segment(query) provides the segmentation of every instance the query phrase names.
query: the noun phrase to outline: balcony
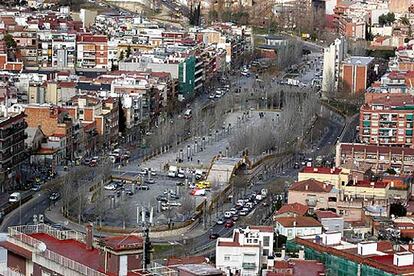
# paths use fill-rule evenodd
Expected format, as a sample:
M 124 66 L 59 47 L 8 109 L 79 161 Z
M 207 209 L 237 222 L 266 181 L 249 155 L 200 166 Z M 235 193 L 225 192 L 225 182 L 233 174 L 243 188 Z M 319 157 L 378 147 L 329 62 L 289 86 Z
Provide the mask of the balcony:
M 242 268 L 245 269 L 253 270 L 257 268 L 255 267 L 257 267 L 255 263 L 242 263 Z
M 8 238 L 9 242 L 32 252 L 34 261 L 47 268 L 51 265 L 57 267 L 49 262 L 55 263 L 60 268 L 66 271 L 66 269 L 73 271 L 73 274 L 78 274 L 92 276 L 104 276 L 107 275 L 93 269 L 54 252 L 46 248 L 42 253 L 38 249 L 39 245 L 41 241 L 31 237 L 30 234 L 43 233 L 53 237 L 59 240 L 66 240 L 71 239 L 83 242 L 85 239 L 84 235 L 75 231 L 67 230 L 61 231 L 45 224 L 40 224 L 36 225 L 26 225 L 11 227 L 8 228 Z

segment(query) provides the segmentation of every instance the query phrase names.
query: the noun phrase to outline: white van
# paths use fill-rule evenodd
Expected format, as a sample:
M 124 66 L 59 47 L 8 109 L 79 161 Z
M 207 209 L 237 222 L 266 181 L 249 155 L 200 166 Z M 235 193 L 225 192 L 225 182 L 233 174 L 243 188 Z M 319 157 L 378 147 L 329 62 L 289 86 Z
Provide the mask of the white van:
M 232 213 L 229 211 L 228 211 L 224 213 L 224 218 L 231 218 L 232 217 Z
M 168 177 L 177 177 L 178 172 L 178 168 L 175 166 L 170 166 L 169 168 L 168 175 L 167 173 Z
M 19 202 L 21 200 L 21 196 L 20 192 L 16 192 L 12 193 L 9 197 L 9 202 L 11 203 L 15 202 Z

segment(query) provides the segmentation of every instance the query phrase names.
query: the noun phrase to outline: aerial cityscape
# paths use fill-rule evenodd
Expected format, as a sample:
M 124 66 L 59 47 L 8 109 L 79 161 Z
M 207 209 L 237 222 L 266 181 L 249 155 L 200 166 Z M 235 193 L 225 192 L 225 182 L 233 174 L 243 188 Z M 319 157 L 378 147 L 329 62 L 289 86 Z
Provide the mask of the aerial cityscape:
M 414 275 L 414 23 L 414 0 L 28 0 L 0 0 L 0 276 L 192 276 L 395 276 Z

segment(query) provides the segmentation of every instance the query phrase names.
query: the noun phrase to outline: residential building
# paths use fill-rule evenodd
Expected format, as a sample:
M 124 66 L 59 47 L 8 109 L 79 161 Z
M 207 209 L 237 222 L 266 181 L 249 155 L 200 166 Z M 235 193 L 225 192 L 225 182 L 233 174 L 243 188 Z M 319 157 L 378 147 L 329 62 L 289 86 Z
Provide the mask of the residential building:
M 336 39 L 330 46 L 324 49 L 323 67 L 322 84 L 322 92 L 327 93 L 331 93 L 337 90 L 340 78 L 341 62 L 345 59 L 347 51 L 347 43 L 345 38 L 341 37 Z
M 336 213 L 331 211 L 324 211 L 318 210 L 314 212 L 318 220 L 322 225 L 324 231 L 338 231 L 342 233 L 343 233 L 344 227 L 344 218 Z
M 20 166 L 27 157 L 25 144 L 25 140 L 27 136 L 25 133 L 27 126 L 25 119 L 25 115 L 23 113 L 17 114 L 13 114 L 5 113 L 0 118 L 0 175 L 1 191 L 3 192 L 17 188 L 17 184 L 22 184 L 23 179 L 20 170 Z
M 52 52 L 52 67 L 59 69 L 71 68 L 75 68 L 76 62 L 76 34 L 59 33 L 57 34 L 52 34 L 52 40 L 51 44 Z
M 86 34 L 82 34 L 77 37 L 77 67 L 82 68 L 108 69 L 108 40 L 107 36 L 103 35 Z
M 273 256 L 273 243 L 274 231 L 273 227 L 265 226 L 251 226 L 244 229 L 234 229 L 232 237 L 228 238 L 218 238 L 216 245 L 216 267 L 227 273 L 234 273 L 238 272 L 242 275 L 257 275 L 261 269 L 262 265 L 266 265 L 268 261 L 268 256 Z
M 338 189 L 343 185 L 349 182 L 350 176 L 350 172 L 349 170 L 337 167 L 332 168 L 320 167 L 311 167 L 305 166 L 298 174 L 298 181 L 301 181 L 310 179 L 314 179 L 321 182 L 327 183 L 332 185 Z
M 290 259 L 288 260 L 274 260 L 274 264 L 264 272 L 263 276 L 301 276 L 305 275 L 308 276 L 322 276 L 326 275 L 324 265 L 318 261 L 297 259 Z
M 309 179 L 307 180 L 299 181 L 294 183 L 289 187 L 288 194 L 288 203 L 300 203 L 309 207 L 310 211 L 319 209 L 323 209 L 336 208 L 337 200 L 339 196 L 339 190 L 334 187 L 333 185 L 324 183 L 313 179 Z
M 343 192 L 345 196 L 359 197 L 364 198 L 382 198 L 384 199 L 388 197 L 388 192 L 390 184 L 385 182 L 379 181 L 361 180 L 356 181 L 351 181 L 346 185 L 342 187 Z
M 280 217 L 275 219 L 275 229 L 278 234 L 285 236 L 289 240 L 293 239 L 297 237 L 312 235 L 317 235 L 322 233 L 322 224 L 318 221 L 311 217 L 301 216 L 295 216 L 291 217 Z
M 357 170 L 361 172 L 365 172 L 369 169 L 376 173 L 384 172 L 389 168 L 393 168 L 397 173 L 404 174 L 414 172 L 414 149 L 406 147 L 395 147 L 361 144 L 339 143 L 336 147 L 336 166 L 339 166 L 353 170 Z
M 7 249 L 7 266 L 25 275 L 41 276 L 42 275 L 94 275 L 98 276 L 113 275 L 140 275 L 133 272 L 142 268 L 143 240 L 140 236 L 134 235 L 108 237 L 97 240 L 94 239 L 91 225 L 87 226 L 86 234 L 79 233 L 74 231 L 64 230 L 63 231 L 44 224 L 28 225 L 16 226 L 9 228 L 7 241 L 1 242 L 1 246 Z
M 372 99 L 369 103 L 365 103 L 360 110 L 359 137 L 360 135 L 360 141 L 367 144 L 386 145 L 411 146 L 413 141 L 414 96 L 408 96 L 401 97 L 397 95 L 384 95 L 384 97 Z
M 368 57 L 353 56 L 346 59 L 342 62 L 341 77 L 341 87 L 344 92 L 352 94 L 357 94 L 364 93 L 367 87 L 374 81 L 373 77 L 379 77 L 379 65 L 374 63 L 374 58 Z M 377 72 L 374 71 L 377 70 Z
M 325 264 L 325 269 L 334 275 L 410 275 L 414 273 L 413 254 L 411 245 L 403 245 L 395 249 L 390 241 L 365 241 L 357 243 L 353 243 L 342 240 L 342 236 L 337 232 L 332 233 L 325 233 L 321 235 L 296 238 L 295 243 L 304 247 L 305 259 L 310 260 L 317 260 Z
M 284 204 L 278 211 L 277 209 L 273 215 L 273 216 L 274 221 L 277 217 L 288 217 L 299 216 L 303 216 L 307 214 L 309 208 L 305 205 L 300 203 L 294 202 L 296 203 Z

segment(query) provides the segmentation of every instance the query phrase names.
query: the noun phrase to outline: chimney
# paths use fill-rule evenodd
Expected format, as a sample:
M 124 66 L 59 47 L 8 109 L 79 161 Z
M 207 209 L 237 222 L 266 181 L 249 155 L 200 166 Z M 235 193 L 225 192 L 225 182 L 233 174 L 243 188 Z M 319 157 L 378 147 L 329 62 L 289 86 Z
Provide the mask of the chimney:
M 293 223 L 293 227 L 296 227 L 296 220 L 294 220 Z
M 309 185 L 305 185 L 305 190 L 308 190 L 309 189 Z
M 391 187 L 394 188 L 394 181 L 391 181 Z
M 325 188 L 326 190 L 327 185 L 325 182 L 323 185 L 324 190 Z
M 86 227 L 86 247 L 88 250 L 92 250 L 93 248 L 93 228 L 92 224 L 88 224 Z
M 313 168 L 314 173 L 315 172 L 318 172 L 318 168 L 314 167 L 316 168 Z
M 373 188 L 375 186 L 375 182 L 371 182 L 370 184 Z

